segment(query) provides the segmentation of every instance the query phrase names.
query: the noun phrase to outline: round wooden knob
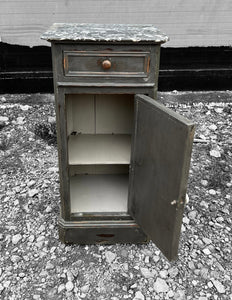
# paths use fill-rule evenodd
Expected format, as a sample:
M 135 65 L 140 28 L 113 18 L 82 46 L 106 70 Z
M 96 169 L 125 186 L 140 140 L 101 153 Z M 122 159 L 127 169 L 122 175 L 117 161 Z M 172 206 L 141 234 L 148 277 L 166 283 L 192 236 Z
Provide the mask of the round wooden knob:
M 102 65 L 103 69 L 105 69 L 106 70 L 111 68 L 111 61 L 109 60 L 104 60 L 103 62 L 102 60 Z

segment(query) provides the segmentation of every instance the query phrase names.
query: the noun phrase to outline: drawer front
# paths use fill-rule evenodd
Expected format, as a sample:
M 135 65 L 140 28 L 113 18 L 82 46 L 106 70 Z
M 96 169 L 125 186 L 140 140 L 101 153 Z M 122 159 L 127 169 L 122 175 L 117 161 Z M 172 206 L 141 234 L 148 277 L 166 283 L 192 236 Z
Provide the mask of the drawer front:
M 137 53 L 126 51 L 112 51 L 108 52 L 100 51 L 63 51 L 64 61 L 64 75 L 70 77 L 70 76 L 79 77 L 85 76 L 96 77 L 121 77 L 125 78 L 129 77 L 136 77 L 147 78 L 149 74 L 150 64 L 150 52 L 135 52 Z
M 52 46 L 53 56 L 53 63 L 56 71 L 54 74 L 55 78 L 58 83 L 74 83 L 95 84 L 121 85 L 140 84 L 140 86 L 144 84 L 155 84 L 156 78 L 158 73 L 159 53 L 159 46 L 153 45 L 87 45 L 83 44 L 79 45 L 71 44 L 56 44 Z

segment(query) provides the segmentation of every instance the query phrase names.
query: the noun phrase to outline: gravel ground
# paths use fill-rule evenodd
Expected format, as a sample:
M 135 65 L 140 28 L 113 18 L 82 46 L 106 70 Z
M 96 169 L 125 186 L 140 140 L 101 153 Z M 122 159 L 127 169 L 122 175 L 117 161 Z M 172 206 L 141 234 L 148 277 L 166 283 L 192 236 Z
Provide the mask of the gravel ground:
M 52 95 L 0 95 L 0 159 L 1 171 L 0 194 L 0 247 L 1 251 L 0 266 L 0 299 L 108 299 L 112 300 L 131 299 L 137 300 L 170 299 L 232 299 L 231 281 L 232 277 L 231 237 L 232 135 L 231 125 L 232 105 L 232 92 L 194 93 L 179 93 L 175 91 L 171 93 L 160 93 L 159 97 L 168 106 L 195 121 L 197 125 L 191 165 L 188 193 L 190 200 L 185 209 L 178 260 L 171 263 L 167 261 L 152 242 L 145 245 L 134 245 L 120 244 L 109 246 L 98 245 L 84 246 L 77 245 L 67 246 L 60 243 L 58 238 L 57 221 L 59 210 L 59 186 L 56 143 L 54 133 L 54 107 Z

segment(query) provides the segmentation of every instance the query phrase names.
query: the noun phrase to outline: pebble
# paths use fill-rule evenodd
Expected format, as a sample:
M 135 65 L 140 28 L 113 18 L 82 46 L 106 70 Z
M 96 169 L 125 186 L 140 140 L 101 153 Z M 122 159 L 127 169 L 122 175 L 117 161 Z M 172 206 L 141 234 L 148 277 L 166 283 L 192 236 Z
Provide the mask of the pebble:
M 0 116 L 0 122 L 4 123 L 9 121 L 9 118 L 5 116 Z
M 74 286 L 72 282 L 70 281 L 68 281 L 65 286 L 66 290 L 69 292 L 73 290 Z
M 20 125 L 21 125 L 25 123 L 24 119 L 26 118 L 23 117 L 17 117 L 16 122 L 13 123 Z
M 209 255 L 211 254 L 210 250 L 207 248 L 205 248 L 202 250 L 204 254 Z
M 179 272 L 177 268 L 175 267 L 173 267 L 169 269 L 168 272 L 170 277 L 173 278 L 177 276 Z
M 155 275 L 151 273 L 148 268 L 145 268 L 141 267 L 140 270 L 143 277 L 147 278 L 151 278 Z
M 169 288 L 166 282 L 166 281 L 161 278 L 158 277 L 155 282 L 154 285 L 154 289 L 156 293 L 167 292 L 169 291 Z
M 208 184 L 208 181 L 206 180 L 201 180 L 201 186 L 202 184 L 205 188 Z
M 158 262 L 160 259 L 160 257 L 156 255 L 153 257 L 153 260 L 154 262 Z
M 215 131 L 217 128 L 218 127 L 214 124 L 213 124 L 209 126 L 209 129 L 213 131 Z
M 190 220 L 189 221 L 188 217 L 185 216 L 183 219 L 183 223 L 188 224 L 189 224 Z
M 195 211 L 190 211 L 188 214 L 189 219 L 193 220 L 196 219 L 197 213 L 197 211 L 193 210 Z
M 144 300 L 145 298 L 143 294 L 139 291 L 138 290 L 135 294 L 135 298 L 134 296 L 133 300 Z
M 17 234 L 13 236 L 12 239 L 12 243 L 15 245 L 22 239 L 22 235 L 21 234 Z
M 207 192 L 211 195 L 216 195 L 216 191 L 213 189 L 211 189 Z
M 29 197 L 33 197 L 38 194 L 39 191 L 36 189 L 30 189 L 28 192 Z
M 165 277 L 166 279 L 168 275 L 168 271 L 166 270 L 161 270 L 160 273 L 161 278 L 165 279 Z
M 204 243 L 208 245 L 212 243 L 212 240 L 208 238 L 204 237 L 202 239 Z
M 188 262 L 188 267 L 192 270 L 196 269 L 195 268 L 194 262 L 193 261 L 189 261 L 191 262 Z
M 20 261 L 21 257 L 20 259 L 20 256 L 16 255 L 12 255 L 10 259 L 13 263 L 18 263 L 16 262 Z
M 89 285 L 85 285 L 80 288 L 81 292 L 86 293 L 89 291 Z
M 106 260 L 110 265 L 116 258 L 116 254 L 110 251 L 106 251 L 105 254 Z
M 27 185 L 29 187 L 33 186 L 36 182 L 35 180 L 32 180 L 28 182 Z
M 215 287 L 219 293 L 225 293 L 225 288 L 222 284 L 222 283 L 217 280 L 213 279 L 211 279 L 212 282 Z
M 46 267 L 47 270 L 54 269 L 54 265 L 50 262 L 47 262 Z
M 170 298 L 174 297 L 174 293 L 171 289 L 169 292 L 168 290 L 167 296 Z
M 65 289 L 65 285 L 64 284 L 60 284 L 62 285 L 59 285 L 58 289 L 58 293 L 60 293 Z
M 214 149 L 210 151 L 210 156 L 218 158 L 221 157 L 221 154 L 219 150 Z

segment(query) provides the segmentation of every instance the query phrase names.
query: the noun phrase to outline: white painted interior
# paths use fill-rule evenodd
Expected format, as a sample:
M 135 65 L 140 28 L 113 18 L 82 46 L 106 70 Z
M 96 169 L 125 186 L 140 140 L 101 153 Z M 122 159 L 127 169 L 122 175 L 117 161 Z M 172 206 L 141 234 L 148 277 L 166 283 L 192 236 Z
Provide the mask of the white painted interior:
M 149 23 L 153 24 L 170 37 L 170 41 L 163 46 L 172 47 L 207 46 L 231 46 L 232 24 L 232 0 L 184 0 L 145 0 L 141 1 L 137 0 L 61 0 L 0 0 L 0 40 L 7 43 L 32 46 L 39 45 L 49 45 L 49 43 L 40 39 L 40 35 L 52 24 L 56 22 L 85 23 L 132 23 L 139 24 Z
M 128 185 L 128 175 L 108 175 L 79 175 L 72 177 L 70 182 L 71 204 L 71 213 L 90 212 L 127 212 Z
M 130 164 L 131 142 L 131 136 L 126 134 L 112 134 L 114 135 L 106 134 L 90 134 L 92 135 L 84 134 L 79 135 L 71 136 L 70 135 L 68 145 L 69 153 L 69 164 L 72 165 L 100 164 Z

